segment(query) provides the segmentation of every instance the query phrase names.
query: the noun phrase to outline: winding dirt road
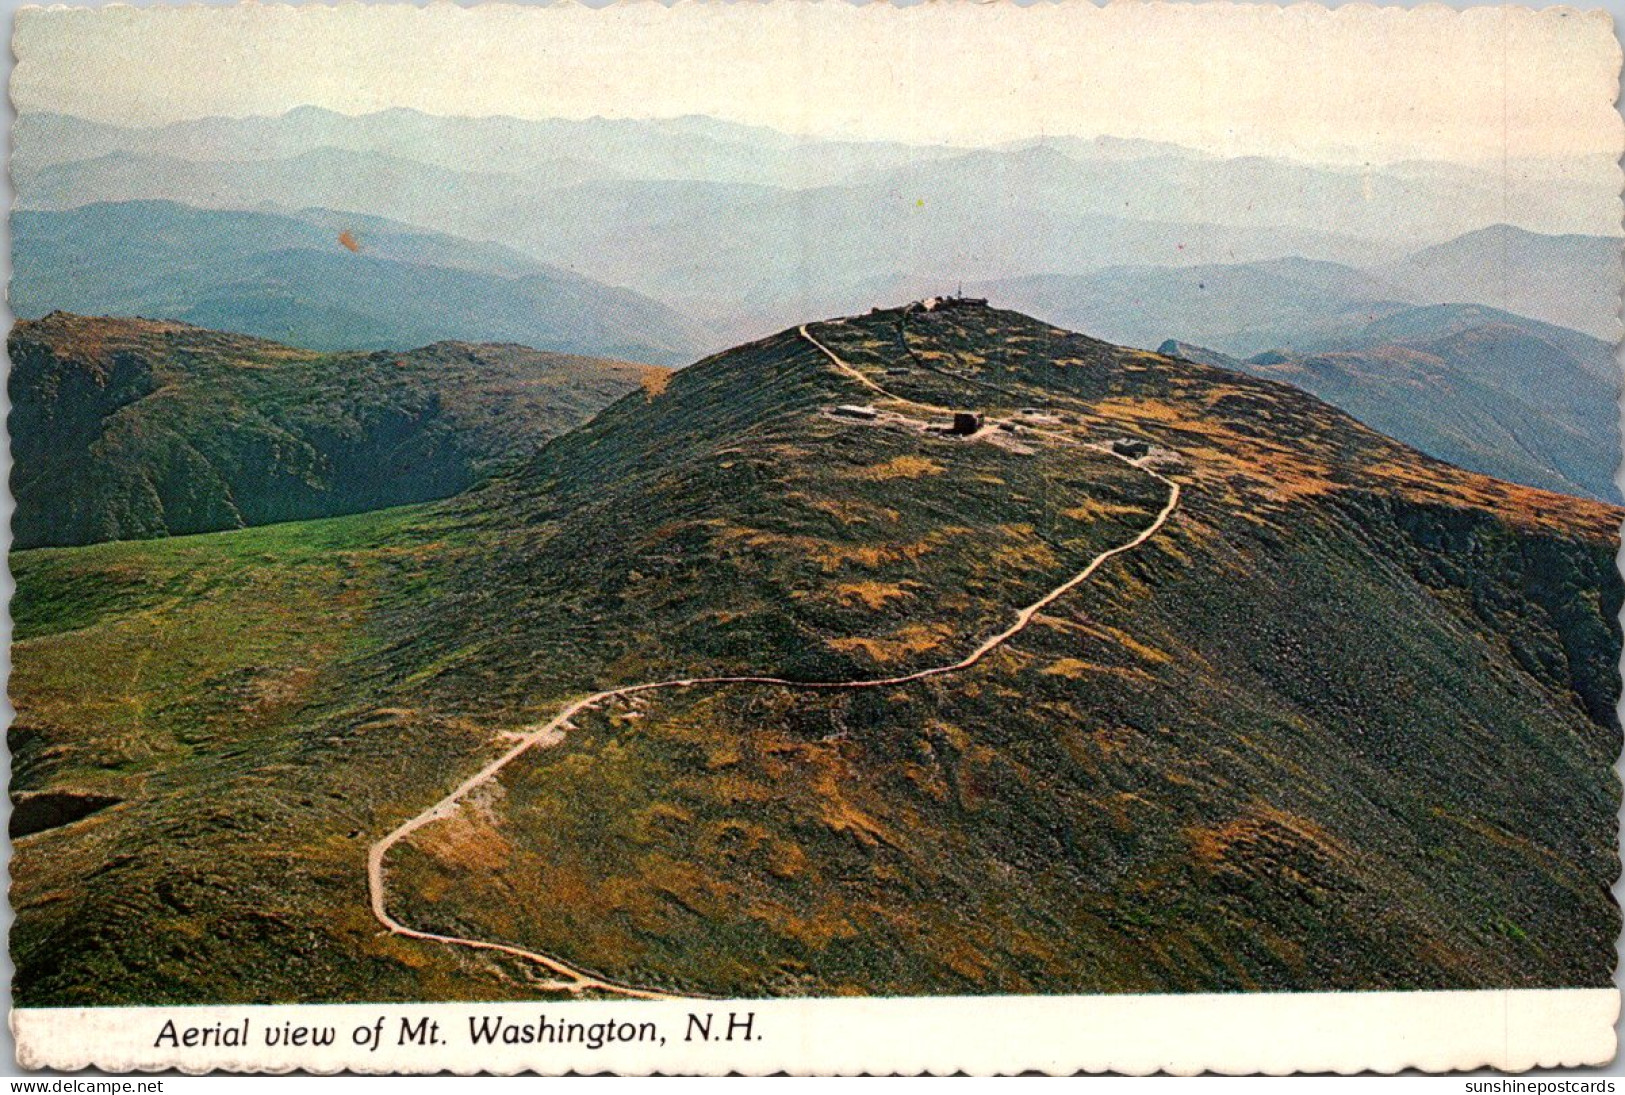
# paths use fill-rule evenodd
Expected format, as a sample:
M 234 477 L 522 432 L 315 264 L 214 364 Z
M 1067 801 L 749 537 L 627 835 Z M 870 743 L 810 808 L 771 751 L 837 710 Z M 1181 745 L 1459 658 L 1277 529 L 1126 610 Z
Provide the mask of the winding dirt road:
M 511 748 L 462 782 L 434 805 L 409 819 L 371 846 L 366 863 L 372 915 L 391 933 L 418 940 L 500 953 L 530 961 L 553 973 L 557 979 L 540 984 L 543 989 L 574 992 L 595 991 L 642 999 L 678 999 L 676 995 L 616 983 L 548 955 L 500 943 L 421 931 L 401 923 L 388 912 L 385 859 L 392 848 L 424 826 L 453 817 L 468 794 L 495 778 L 504 768 L 531 749 L 552 746 L 564 740 L 566 726 L 576 716 L 605 702 L 657 690 L 751 685 L 834 691 L 893 687 L 968 670 L 1025 629 L 1039 612 L 1088 579 L 1109 559 L 1139 547 L 1162 529 L 1180 503 L 1180 485 L 1137 461 L 1107 449 L 1099 449 L 1169 486 L 1168 499 L 1154 520 L 1129 541 L 1095 555 L 1084 568 L 1017 613 L 1013 622 L 956 662 L 893 677 L 833 682 L 813 682 L 754 675 L 695 677 L 643 683 L 609 689 L 572 701 L 549 721 L 526 730 Z M 804 324 L 798 333 L 826 356 L 838 371 L 888 400 L 937 413 L 948 409 L 895 396 L 860 372 L 815 338 Z

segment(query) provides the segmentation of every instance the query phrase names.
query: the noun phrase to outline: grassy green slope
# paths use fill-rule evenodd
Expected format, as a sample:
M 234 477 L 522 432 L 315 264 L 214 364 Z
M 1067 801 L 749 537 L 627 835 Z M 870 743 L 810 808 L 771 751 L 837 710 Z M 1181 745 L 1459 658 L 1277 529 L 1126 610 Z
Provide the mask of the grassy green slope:
M 180 534 L 359 511 L 451 495 L 505 460 L 522 456 L 644 382 L 659 383 L 665 369 L 540 352 L 521 347 L 440 343 L 407 353 L 321 355 L 265 341 L 164 322 L 54 315 L 18 324 L 10 338 L 15 540 L 23 548 Z
M 1106 991 L 1524 986 L 1607 984 L 1618 914 L 1612 902 L 1617 624 L 1616 509 L 1476 477 L 1418 455 L 1292 388 L 1071 336 L 1012 313 L 976 310 L 919 316 L 888 312 L 812 330 L 867 375 L 929 403 L 1057 415 L 1054 431 L 1093 441 L 1135 435 L 1176 450 L 1183 503 L 1161 533 L 1108 565 L 971 672 L 847 695 L 755 686 L 663 692 L 581 718 L 564 745 L 526 755 L 452 818 L 423 828 L 388 860 L 390 909 L 413 927 L 528 946 L 631 983 L 707 993 Z M 808 679 L 875 677 L 952 661 L 1098 552 L 1143 529 L 1168 495 L 1158 480 L 1103 453 L 1016 434 L 1029 451 L 829 417 L 830 406 L 873 399 L 791 331 L 676 373 L 663 392 L 635 393 L 483 489 L 431 508 L 183 540 L 18 555 L 17 791 L 99 793 L 123 803 L 20 840 L 14 865 L 19 1002 L 507 997 L 532 991 L 519 963 L 380 935 L 365 912 L 365 846 L 430 803 L 571 694 L 646 679 L 750 670 Z
M 18 585 L 11 694 L 20 712 L 10 731 L 14 800 L 43 793 L 113 802 L 78 822 L 16 837 L 12 865 L 14 991 L 19 1003 L 61 1005 L 459 996 L 459 961 L 375 938 L 359 864 L 368 840 L 405 801 L 436 794 L 444 772 L 477 763 L 489 737 L 484 729 L 450 715 L 388 705 L 392 682 L 368 674 L 381 646 L 371 621 L 389 598 L 433 598 L 426 562 L 444 566 L 463 549 L 441 521 L 407 510 L 193 537 L 18 553 L 11 559 Z M 479 996 L 503 996 L 502 981 L 480 985 Z

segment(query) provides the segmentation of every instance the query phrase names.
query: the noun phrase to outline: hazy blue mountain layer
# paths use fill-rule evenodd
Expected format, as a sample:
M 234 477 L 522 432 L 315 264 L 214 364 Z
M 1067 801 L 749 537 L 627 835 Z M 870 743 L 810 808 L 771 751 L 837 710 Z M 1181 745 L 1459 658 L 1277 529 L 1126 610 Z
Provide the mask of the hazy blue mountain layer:
M 502 248 L 362 216 L 311 209 L 297 214 L 196 209 L 168 201 L 99 204 L 58 212 L 17 212 L 13 218 L 12 310 L 26 319 L 54 310 L 173 319 L 270 338 L 313 349 L 401 349 L 446 339 L 516 342 L 556 350 L 671 364 L 685 363 L 705 348 L 705 336 L 670 308 L 634 291 L 612 287 Z
M 122 129 L 58 115 L 30 114 L 19 121 L 14 174 L 23 208 L 61 209 L 98 201 L 159 198 L 223 208 L 321 206 L 509 245 L 547 263 L 662 299 L 718 331 L 717 343 L 763 333 L 808 314 L 868 306 L 859 290 L 928 275 L 951 283 L 1089 274 L 1110 267 L 1226 265 L 1295 257 L 1372 267 L 1403 301 L 1461 300 L 1488 303 L 1602 334 L 1613 313 L 1586 292 L 1558 300 L 1566 273 L 1551 274 L 1552 289 L 1510 294 L 1463 279 L 1416 287 L 1403 254 L 1507 218 L 1533 231 L 1614 235 L 1618 226 L 1577 216 L 1607 163 L 1521 164 L 1515 173 L 1444 162 L 1355 168 L 1257 157 L 1225 158 L 1158 142 L 1064 137 L 974 148 L 817 140 L 707 118 L 546 120 L 441 118 L 401 109 L 356 118 L 307 107 L 278 117 L 196 120 L 153 129 Z
M 1621 241 L 1611 236 L 1538 234 L 1500 223 L 1417 252 L 1378 272 L 1419 303 L 1469 302 L 1483 304 L 1584 331 L 1613 343 L 1620 338 Z

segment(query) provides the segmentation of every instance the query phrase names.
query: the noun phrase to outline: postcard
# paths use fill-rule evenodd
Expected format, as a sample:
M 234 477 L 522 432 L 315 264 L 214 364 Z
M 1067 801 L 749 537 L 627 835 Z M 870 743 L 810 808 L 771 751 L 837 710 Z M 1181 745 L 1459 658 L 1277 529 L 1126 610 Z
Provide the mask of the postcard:
M 1615 1054 L 1622 579 L 1619 573 L 1620 49 L 1605 11 L 1153 4 L 680 3 L 28 7 L 15 20 L 10 391 L 13 1027 L 24 1068 L 412 1073 L 1253 1073 L 1597 1065 Z

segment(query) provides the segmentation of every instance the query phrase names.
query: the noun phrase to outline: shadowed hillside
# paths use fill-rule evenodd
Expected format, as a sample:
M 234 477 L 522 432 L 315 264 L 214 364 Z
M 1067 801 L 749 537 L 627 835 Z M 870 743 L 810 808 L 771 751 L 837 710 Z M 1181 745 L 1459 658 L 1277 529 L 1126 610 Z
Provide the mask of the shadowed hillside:
M 357 511 L 452 495 L 504 460 L 523 455 L 628 391 L 664 380 L 662 368 L 544 353 L 517 346 L 475 346 L 447 341 L 406 353 L 321 355 L 268 342 L 166 322 L 53 315 L 17 324 L 9 339 L 15 542 L 21 547 L 183 534 Z
M 1104 992 L 1530 987 L 1604 984 L 1619 920 L 1613 905 L 1619 509 L 1488 479 L 1423 456 L 1292 387 L 1073 335 L 1017 314 L 969 305 L 813 323 L 696 363 L 657 392 L 634 393 L 484 486 L 432 507 L 208 537 L 18 555 L 16 790 L 119 801 L 20 840 L 13 866 L 19 1001 L 34 1003 L 534 997 L 543 971 L 521 959 L 383 933 L 367 911 L 366 850 L 584 693 L 620 685 L 744 672 L 822 683 L 876 680 L 953 664 L 1083 567 L 1170 516 L 974 665 L 907 683 L 839 692 L 774 684 L 676 685 L 582 711 L 561 745 L 529 751 L 392 850 L 383 865 L 390 915 L 418 930 L 536 950 L 626 985 L 705 994 Z M 222 609 L 252 626 L 217 635 Z
M 1294 384 L 1350 412 L 1370 426 L 1460 466 L 1540 488 L 1610 500 L 1619 497 L 1614 481 L 1620 453 L 1617 413 L 1619 382 L 1612 346 L 1578 332 L 1472 304 L 1407 308 L 1303 350 L 1271 351 L 1240 361 L 1196 347 L 1169 342 L 1161 350 Z

